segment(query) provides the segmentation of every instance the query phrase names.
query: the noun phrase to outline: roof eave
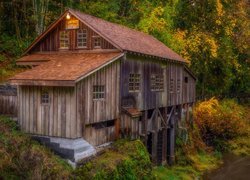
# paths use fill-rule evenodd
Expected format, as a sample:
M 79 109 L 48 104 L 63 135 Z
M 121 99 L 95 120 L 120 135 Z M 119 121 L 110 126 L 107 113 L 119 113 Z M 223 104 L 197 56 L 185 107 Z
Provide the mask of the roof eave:
M 75 86 L 75 82 L 70 80 L 43 80 L 27 79 L 11 79 L 9 80 L 10 84 L 14 85 L 18 85 L 35 86 L 54 86 L 69 87 L 73 87 Z
M 121 54 L 111 59 L 111 60 L 95 69 L 91 71 L 86 74 L 83 75 L 79 77 L 75 80 L 75 83 L 77 83 L 85 78 L 101 69 L 106 66 L 112 63 L 120 58 L 124 56 L 125 53 L 121 53 Z

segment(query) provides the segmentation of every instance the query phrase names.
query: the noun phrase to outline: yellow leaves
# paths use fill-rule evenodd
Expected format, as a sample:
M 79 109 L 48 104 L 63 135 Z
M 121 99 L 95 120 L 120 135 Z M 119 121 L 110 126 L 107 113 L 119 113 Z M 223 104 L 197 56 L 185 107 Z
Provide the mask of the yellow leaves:
M 218 47 L 216 39 L 208 34 L 202 32 L 194 31 L 187 40 L 186 45 L 187 51 L 192 54 L 200 54 L 202 53 L 206 55 L 206 57 L 216 58 L 217 56 Z
M 214 136 L 223 136 L 226 138 L 230 138 L 241 134 L 244 133 L 244 128 L 245 122 L 243 117 L 242 116 L 243 112 L 244 112 L 241 106 L 240 106 L 232 100 L 225 100 L 221 102 L 214 98 L 212 98 L 208 100 L 200 103 L 195 107 L 194 112 L 194 119 L 197 124 L 201 130 L 202 134 L 205 135 L 208 133 Z
M 160 31 L 164 30 L 164 28 L 166 25 L 166 21 L 162 18 L 160 17 L 163 15 L 164 11 L 165 10 L 161 7 L 155 7 L 150 14 L 139 23 L 139 29 L 143 31 L 144 32 L 149 34 L 151 32 L 156 31 L 154 30 Z
M 220 0 L 216 0 L 216 10 L 219 17 L 223 16 L 224 13 L 223 6 Z

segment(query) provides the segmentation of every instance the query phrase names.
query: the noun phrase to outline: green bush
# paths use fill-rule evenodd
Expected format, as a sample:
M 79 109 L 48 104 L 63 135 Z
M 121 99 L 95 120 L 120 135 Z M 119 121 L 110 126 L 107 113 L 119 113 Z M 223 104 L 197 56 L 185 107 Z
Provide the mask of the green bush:
M 235 138 L 245 134 L 247 129 L 246 128 L 247 126 L 245 116 L 245 112 L 243 107 L 236 103 L 236 101 L 227 99 L 220 102 L 217 99 L 213 98 L 212 99 L 197 104 L 194 110 L 194 118 L 195 122 L 199 129 L 201 134 L 204 141 L 207 145 L 212 146 L 219 151 L 223 151 L 228 149 L 227 141 Z
M 136 179 L 148 179 L 153 177 L 151 173 L 152 169 L 152 165 L 147 151 L 145 147 L 141 141 L 137 140 L 133 141 L 123 140 L 119 140 L 115 142 L 112 149 L 107 150 L 102 154 L 76 170 L 74 174 L 76 179 L 82 179 L 86 178 L 91 179 L 127 179 L 131 180 Z
M 43 146 L 34 141 L 27 135 L 18 130 L 17 124 L 13 121 L 3 116 L 0 116 L 0 179 L 49 179 L 66 179 L 70 177 L 71 167 L 65 162 L 55 155 L 49 150 Z

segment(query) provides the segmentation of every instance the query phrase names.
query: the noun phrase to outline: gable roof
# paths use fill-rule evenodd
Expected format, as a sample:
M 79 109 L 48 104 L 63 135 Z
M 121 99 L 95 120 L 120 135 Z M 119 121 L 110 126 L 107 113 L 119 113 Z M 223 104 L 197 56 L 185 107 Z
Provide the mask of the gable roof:
M 60 85 L 72 86 L 80 79 L 90 74 L 91 73 L 123 56 L 123 53 L 119 52 L 105 53 L 73 53 L 71 52 L 67 53 L 61 53 L 39 54 L 35 54 L 29 55 L 29 58 L 32 59 L 32 57 L 50 61 L 45 62 L 40 65 L 33 68 L 24 72 L 20 73 L 16 75 L 10 79 L 13 84 L 31 85 L 34 83 L 36 83 L 32 85 L 48 85 L 48 80 L 50 83 L 55 82 L 65 82 Z
M 135 52 L 152 56 L 154 56 L 166 59 L 176 60 L 182 62 L 187 62 L 183 58 L 164 44 L 152 36 L 139 31 L 134 30 L 124 26 L 109 22 L 105 20 L 71 9 L 68 9 L 59 17 L 57 21 L 52 24 L 44 33 L 37 38 L 25 52 L 26 53 L 52 29 L 54 25 L 65 17 L 67 13 L 71 13 L 73 15 L 88 26 L 95 31 L 105 39 L 108 41 L 118 49 L 125 51 Z
M 129 28 L 121 25 L 115 24 L 93 16 L 82 13 L 82 12 L 70 9 L 69 12 L 70 12 L 84 22 L 94 29 L 98 31 L 98 33 L 104 36 L 112 42 L 120 47 L 121 49 L 144 54 L 160 57 L 175 60 L 182 61 L 186 62 L 185 61 L 182 57 L 169 48 L 164 44 L 152 36 Z

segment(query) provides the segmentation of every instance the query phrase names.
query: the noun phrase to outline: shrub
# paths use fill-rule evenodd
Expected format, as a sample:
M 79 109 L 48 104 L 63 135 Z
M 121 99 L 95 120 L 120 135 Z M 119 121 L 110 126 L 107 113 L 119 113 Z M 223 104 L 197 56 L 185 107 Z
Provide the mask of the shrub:
M 48 149 L 34 141 L 27 135 L 18 130 L 17 124 L 13 121 L 3 116 L 0 116 L 0 179 L 66 179 L 70 178 L 70 174 L 72 170 L 70 166 L 65 162 L 55 155 Z
M 151 176 L 152 166 L 147 150 L 143 144 L 140 140 L 130 141 L 122 139 L 124 140 L 119 140 L 115 142 L 113 148 L 107 150 L 102 154 L 81 167 L 76 169 L 74 174 L 76 179 L 135 179 L 150 179 Z
M 198 103 L 194 110 L 194 121 L 198 126 L 200 130 L 201 135 L 203 139 L 207 145 L 212 146 L 219 150 L 227 150 L 226 141 L 232 139 L 241 135 L 246 132 L 246 121 L 244 121 L 244 108 L 239 105 L 233 100 L 224 100 L 221 102 L 214 98 L 212 98 L 206 101 Z

